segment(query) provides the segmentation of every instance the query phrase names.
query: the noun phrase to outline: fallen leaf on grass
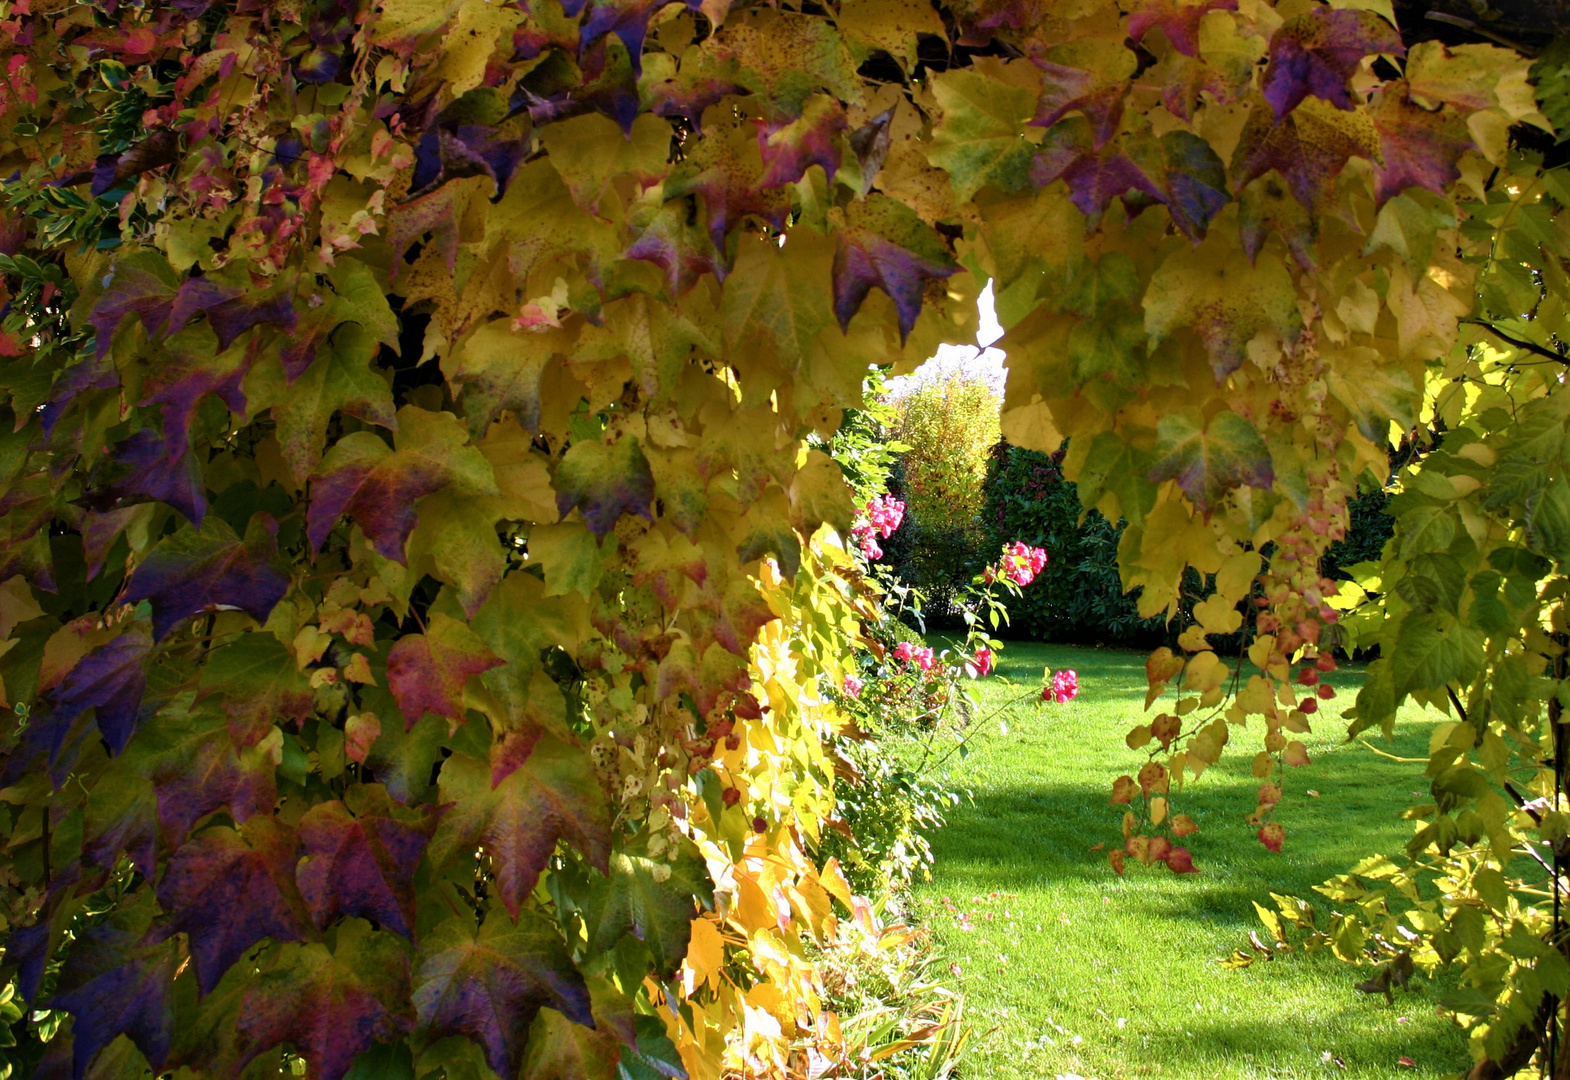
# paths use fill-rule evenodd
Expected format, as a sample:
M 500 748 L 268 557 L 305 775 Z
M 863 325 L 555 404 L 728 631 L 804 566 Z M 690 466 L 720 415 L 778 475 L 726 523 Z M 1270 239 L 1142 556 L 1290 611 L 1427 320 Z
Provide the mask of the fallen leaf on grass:
M 1312 789 L 1308 789 L 1305 793 L 1307 796 L 1316 798 L 1320 797 L 1320 792 L 1316 790 Z
M 1405 1067 L 1416 1068 L 1417 1064 L 1412 1058 L 1403 1055 L 1398 1058 L 1397 1065 Z
M 1097 852 L 1105 848 L 1105 842 L 1100 842 L 1088 849 L 1089 852 Z

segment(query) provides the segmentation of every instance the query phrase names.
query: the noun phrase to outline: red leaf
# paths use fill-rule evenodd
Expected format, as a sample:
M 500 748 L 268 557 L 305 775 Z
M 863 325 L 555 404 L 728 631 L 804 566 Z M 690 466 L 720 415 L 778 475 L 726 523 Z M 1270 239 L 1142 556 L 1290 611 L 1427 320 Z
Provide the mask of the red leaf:
M 420 817 L 411 822 L 393 818 L 391 802 L 381 788 L 355 788 L 362 813 L 353 816 L 341 801 L 315 804 L 297 825 L 306 854 L 295 873 L 302 894 L 317 926 L 323 928 L 344 916 L 359 916 L 412 939 L 415 916 L 414 872 L 437 821 L 434 817 Z
M 1173 873 L 1180 874 L 1199 873 L 1198 868 L 1194 866 L 1191 853 L 1185 848 L 1175 847 L 1167 854 L 1166 864 Z
M 409 999 L 409 967 L 406 952 L 391 935 L 371 931 L 363 922 L 351 921 L 338 928 L 332 953 L 322 944 L 286 946 L 276 963 L 256 976 L 243 993 L 237 1026 L 242 1066 L 264 1051 L 287 1041 L 305 1060 L 309 1080 L 340 1080 L 353 1064 L 355 1057 L 379 1042 L 393 1041 L 413 1030 L 414 1018 Z
M 1262 844 L 1274 853 L 1281 853 L 1286 831 L 1280 824 L 1272 822 L 1261 827 L 1258 832 L 1258 838 Z
M 1416 1068 L 1417 1064 L 1413 1058 L 1403 1055 L 1398 1058 L 1397 1062 L 1398 1066 Z
M 510 914 L 517 916 L 560 839 L 566 839 L 603 873 L 608 867 L 610 844 L 610 812 L 591 763 L 583 750 L 550 736 L 543 736 L 524 754 L 516 742 L 490 764 L 456 753 L 443 764 L 439 782 L 442 802 L 454 804 L 437 829 L 428 854 L 433 865 L 442 866 L 455 854 L 483 848 L 494 861 L 499 897 Z
M 1237 0 L 1139 0 L 1129 15 L 1128 28 L 1129 37 L 1136 42 L 1141 41 L 1150 30 L 1157 27 L 1163 30 L 1174 48 L 1188 56 L 1197 56 L 1199 26 L 1205 14 L 1212 11 L 1236 11 L 1238 6 Z
M 504 663 L 468 627 L 446 615 L 438 613 L 431 617 L 427 633 L 406 635 L 391 648 L 387 663 L 388 685 L 406 719 L 406 729 L 412 728 L 427 711 L 446 718 L 454 724 L 465 721 L 465 710 L 462 699 L 464 684 L 472 677 Z

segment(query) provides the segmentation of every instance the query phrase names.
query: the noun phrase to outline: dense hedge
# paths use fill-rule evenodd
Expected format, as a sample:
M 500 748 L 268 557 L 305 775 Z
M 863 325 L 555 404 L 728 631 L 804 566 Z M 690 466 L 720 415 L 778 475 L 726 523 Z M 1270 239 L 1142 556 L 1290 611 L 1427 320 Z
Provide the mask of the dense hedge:
M 1124 594 L 1117 570 L 1116 553 L 1123 526 L 1109 522 L 1093 508 L 1080 521 L 1081 509 L 1075 485 L 1062 477 L 1062 452 L 1050 455 L 998 443 L 993 452 L 985 485 L 984 538 L 975 553 L 942 550 L 924 556 L 906 555 L 906 565 L 920 567 L 941 562 L 962 570 L 1001 544 L 1017 540 L 1047 549 L 1051 559 L 1045 572 L 1008 605 L 1010 616 L 1009 636 L 1067 643 L 1149 648 L 1174 638 L 1183 627 L 1138 617 L 1134 596 Z M 1391 519 L 1383 512 L 1388 495 L 1378 490 L 1352 499 L 1350 533 L 1327 553 L 1323 573 L 1343 578 L 1345 567 L 1376 558 L 1392 531 Z M 920 548 L 924 537 L 914 533 L 905 540 L 908 548 Z

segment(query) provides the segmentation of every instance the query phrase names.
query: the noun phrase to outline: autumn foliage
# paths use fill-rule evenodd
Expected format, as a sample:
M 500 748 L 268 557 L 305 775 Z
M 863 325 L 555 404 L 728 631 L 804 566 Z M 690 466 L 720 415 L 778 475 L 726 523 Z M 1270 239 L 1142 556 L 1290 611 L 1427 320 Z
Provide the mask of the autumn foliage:
M 1509 150 L 1511 125 L 1543 125 L 1521 58 L 1492 46 L 1404 45 L 1375 7 L 1223 0 L 1034 4 L 1008 0 L 847 0 L 838 7 L 625 0 L 10 1 L 0 19 L 4 281 L 0 629 L 7 970 L 26 1009 L 14 1062 L 75 1075 L 344 1075 L 357 1064 L 423 1076 L 609 1077 L 617 1067 L 700 1077 L 823 1074 L 849 1053 L 808 950 L 849 917 L 883 933 L 814 844 L 833 792 L 823 745 L 869 598 L 841 543 L 857 511 L 834 460 L 809 445 L 860 403 L 867 366 L 911 365 L 973 332 L 978 290 L 993 282 L 1011 368 L 1002 426 L 1016 446 L 1057 450 L 1087 504 L 1127 521 L 1119 562 L 1146 615 L 1173 610 L 1187 565 L 1215 582 L 1180 650 L 1151 657 L 1151 696 L 1180 691 L 1150 730 L 1125 852 L 1181 871 L 1166 800 L 1252 716 L 1262 721 L 1260 837 L 1280 847 L 1273 776 L 1298 760 L 1309 711 L 1291 676 L 1340 639 L 1314 554 L 1339 535 L 1357 483 L 1385 481 L 1387 439 L 1418 424 L 1430 373 L 1483 387 L 1437 405 L 1452 427 L 1476 416 L 1476 450 L 1448 445 L 1423 525 L 1403 526 L 1400 558 L 1428 557 L 1390 666 L 1357 705 L 1362 724 L 1447 681 L 1509 670 L 1524 709 L 1548 662 L 1511 652 L 1515 610 L 1542 616 L 1533 657 L 1559 656 L 1563 602 L 1533 593 L 1535 560 L 1564 558 L 1561 392 L 1542 381 L 1523 427 L 1499 423 L 1457 323 L 1474 310 L 1491 239 L 1512 213 L 1542 221 L 1562 193 Z M 1562 274 L 1530 229 L 1501 258 L 1498 313 L 1520 312 L 1521 265 Z M 1486 556 L 1503 609 L 1475 605 L 1484 541 L 1523 516 L 1530 553 Z M 1256 675 L 1242 679 L 1209 646 L 1248 617 Z

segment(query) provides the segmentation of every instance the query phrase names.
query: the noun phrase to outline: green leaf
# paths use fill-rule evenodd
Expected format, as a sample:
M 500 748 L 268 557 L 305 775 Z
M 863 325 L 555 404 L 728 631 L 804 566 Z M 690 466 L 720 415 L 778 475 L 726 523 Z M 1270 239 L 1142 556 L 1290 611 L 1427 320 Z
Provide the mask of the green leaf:
M 624 515 L 635 515 L 653 521 L 654 478 L 636 436 L 624 435 L 609 446 L 599 441 L 576 441 L 568 450 L 557 469 L 555 479 L 558 509 L 563 516 L 575 509 L 579 510 L 596 541 L 601 541 Z
M 943 117 L 933 131 L 928 161 L 949 173 L 956 197 L 965 202 L 989 184 L 1005 192 L 1018 191 L 1027 184 L 1035 145 L 1025 137 L 1027 126 L 1036 113 L 1037 92 L 1027 85 L 990 76 L 972 68 L 955 68 L 935 76 L 931 85 Z
M 656 972 L 666 978 L 675 972 L 686 955 L 692 919 L 698 915 L 698 902 L 711 903 L 712 888 L 704 862 L 693 852 L 678 852 L 674 861 L 652 859 L 643 855 L 621 852 L 611 855 L 609 877 L 595 880 L 584 908 L 591 950 L 608 953 L 624 935 L 631 934 L 644 944 L 653 960 Z
M 1440 690 L 1453 682 L 1468 683 L 1477 675 L 1483 661 L 1483 643 L 1480 633 L 1445 612 L 1434 612 L 1409 616 L 1401 622 L 1390 662 L 1390 669 L 1397 695 L 1405 695 L 1415 691 Z
M 1159 420 L 1151 480 L 1175 480 L 1199 510 L 1208 516 L 1234 489 L 1247 486 L 1268 490 L 1275 478 L 1270 452 L 1254 426 L 1243 417 L 1227 409 L 1217 413 L 1206 423 L 1198 411 L 1190 409 L 1167 414 Z

